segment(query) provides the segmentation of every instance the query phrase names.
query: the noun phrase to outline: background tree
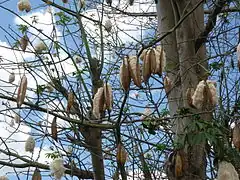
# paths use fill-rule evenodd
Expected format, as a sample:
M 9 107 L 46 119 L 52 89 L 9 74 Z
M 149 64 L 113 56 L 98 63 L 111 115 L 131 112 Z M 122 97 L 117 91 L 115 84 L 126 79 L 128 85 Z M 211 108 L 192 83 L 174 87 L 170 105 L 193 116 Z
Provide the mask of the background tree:
M 11 179 L 21 179 L 36 178 L 41 175 L 43 179 L 56 178 L 100 179 L 134 179 L 216 179 L 219 162 L 229 161 L 239 173 L 240 166 L 239 153 L 232 143 L 234 139 L 240 139 L 240 134 L 236 129 L 239 117 L 239 66 L 236 54 L 239 32 L 239 3 L 234 1 L 204 1 L 200 0 L 182 1 L 167 0 L 149 1 L 71 1 L 52 1 L 44 0 L 36 2 L 21 0 L 17 3 L 18 11 L 15 7 L 17 2 L 7 1 L 0 2 L 1 13 L 14 16 L 15 24 L 10 26 L 5 22 L 0 25 L 5 42 L 0 42 L 1 68 L 0 108 L 1 132 L 0 158 L 1 174 Z M 200 100 L 200 109 L 196 104 L 195 91 L 201 84 L 203 88 Z M 218 104 L 214 105 L 211 95 L 216 85 Z M 135 71 L 139 62 L 141 78 L 137 77 Z M 125 73 L 120 73 L 123 61 L 127 67 Z M 132 76 L 130 86 L 128 84 L 128 74 Z M 121 75 L 126 84 L 120 83 Z M 235 126 L 234 137 L 231 130 Z M 109 98 L 112 93 L 112 104 Z

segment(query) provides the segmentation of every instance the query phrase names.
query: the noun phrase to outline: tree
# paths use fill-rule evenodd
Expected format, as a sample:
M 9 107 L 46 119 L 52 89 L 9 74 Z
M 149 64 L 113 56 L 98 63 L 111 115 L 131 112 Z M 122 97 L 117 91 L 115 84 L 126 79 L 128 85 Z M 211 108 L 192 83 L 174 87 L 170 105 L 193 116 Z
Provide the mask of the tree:
M 47 179 L 55 177 L 56 179 L 73 177 L 80 179 L 125 179 L 129 178 L 148 179 L 214 179 L 220 162 L 225 165 L 224 161 L 230 162 L 239 173 L 240 165 L 238 148 L 239 134 L 239 82 L 238 61 L 235 53 L 238 42 L 235 38 L 238 34 L 238 19 L 236 14 L 239 10 L 239 3 L 234 1 L 212 1 L 194 0 L 170 1 L 166 0 L 125 2 L 119 1 L 89 1 L 79 0 L 58 2 L 46 0 L 36 2 L 21 0 L 17 3 L 18 11 L 8 7 L 8 2 L 3 2 L 0 7 L 4 13 L 14 15 L 17 26 L 2 27 L 7 43 L 1 43 L 1 87 L 0 91 L 1 127 L 3 134 L 0 145 L 2 173 L 11 178 L 25 179 L 42 177 Z M 233 131 L 230 127 L 235 124 Z

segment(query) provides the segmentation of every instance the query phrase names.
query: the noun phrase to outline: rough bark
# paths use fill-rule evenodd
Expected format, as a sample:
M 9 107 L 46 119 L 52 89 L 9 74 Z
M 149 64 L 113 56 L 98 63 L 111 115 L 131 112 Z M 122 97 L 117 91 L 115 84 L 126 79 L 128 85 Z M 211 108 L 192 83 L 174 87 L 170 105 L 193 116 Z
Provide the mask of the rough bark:
M 186 18 L 175 32 L 165 38 L 161 43 L 163 44 L 167 57 L 167 75 L 175 82 L 173 88 L 168 96 L 170 113 L 171 116 L 177 114 L 177 110 L 181 108 L 190 108 L 192 112 L 199 112 L 189 107 L 187 101 L 186 94 L 187 88 L 191 87 L 195 88 L 200 79 L 206 79 L 206 70 L 207 68 L 206 63 L 201 63 L 205 56 L 205 50 L 202 46 L 197 55 L 195 52 L 195 41 L 200 33 L 204 28 L 204 19 L 203 4 L 201 4 L 191 15 Z M 202 3 L 198 0 L 181 0 L 183 1 L 174 0 L 170 1 L 166 0 L 158 1 L 157 10 L 159 22 L 159 33 L 161 34 L 172 28 L 179 20 L 182 16 L 190 11 L 195 4 Z M 189 166 L 184 176 L 179 179 L 190 179 L 194 180 L 205 179 L 205 167 L 206 163 L 205 156 L 205 142 L 193 146 L 189 145 L 185 145 L 184 151 L 186 152 Z M 175 141 L 178 141 L 185 132 L 185 127 L 191 122 L 191 118 L 185 118 L 181 119 L 175 119 L 173 131 L 175 132 Z M 170 174 L 169 179 L 178 179 L 171 175 Z M 205 116 L 200 118 L 206 119 L 209 117 Z

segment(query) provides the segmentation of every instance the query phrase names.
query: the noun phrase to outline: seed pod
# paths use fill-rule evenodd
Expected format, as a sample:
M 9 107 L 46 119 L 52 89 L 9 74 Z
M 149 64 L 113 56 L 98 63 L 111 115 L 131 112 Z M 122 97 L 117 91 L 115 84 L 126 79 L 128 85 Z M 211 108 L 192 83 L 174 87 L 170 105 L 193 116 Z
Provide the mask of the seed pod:
M 56 115 L 53 119 L 51 126 L 51 131 L 52 135 L 51 133 L 53 139 L 54 139 L 56 142 L 58 138 L 56 137 L 58 136 L 57 129 L 57 120 L 56 122 L 57 118 Z
M 12 118 L 10 122 L 10 127 L 13 127 L 15 124 L 14 120 Z
M 27 83 L 27 78 L 24 74 L 23 77 L 21 79 L 20 85 L 18 89 L 17 100 L 17 106 L 20 107 L 21 107 L 21 106 L 23 103 L 26 95 Z
M 8 176 L 0 176 L 0 180 L 10 180 L 6 177 Z
M 200 81 L 196 88 L 196 89 L 192 97 L 192 102 L 193 106 L 197 108 L 197 109 L 201 109 L 204 101 L 204 95 L 205 85 L 205 81 L 203 80 L 201 81 Z
M 67 112 L 70 112 L 71 107 L 72 108 L 74 101 L 74 96 L 73 92 L 69 92 L 68 95 L 67 109 L 66 107 Z
M 86 0 L 78 0 L 78 5 L 80 9 L 85 8 L 85 4 L 86 6 L 85 1 Z
M 126 57 L 123 60 L 123 61 L 120 67 L 120 71 L 119 76 L 120 74 L 120 82 L 124 90 L 124 91 L 128 91 L 129 87 L 130 87 L 130 83 L 131 79 L 128 60 Z
M 151 61 L 152 55 L 151 57 L 152 51 L 152 49 L 151 49 L 147 51 L 146 55 L 143 59 L 143 72 L 142 70 L 143 79 L 145 83 L 148 82 L 149 79 L 151 75 Z
M 183 162 L 179 152 L 177 152 L 175 158 L 175 176 L 177 177 L 181 177 L 183 174 Z
M 20 118 L 19 114 L 15 114 L 14 118 L 15 122 L 15 123 L 19 124 L 20 122 Z
M 59 158 L 55 158 L 57 159 L 54 159 L 52 163 L 50 164 L 50 168 L 51 172 L 54 176 L 55 178 L 60 180 L 62 177 L 63 176 L 65 175 L 65 170 L 66 170 L 63 164 L 63 159 Z
M 41 53 L 46 50 L 47 50 L 47 47 L 43 41 L 39 41 L 34 47 L 34 48 L 36 52 L 37 53 Z
M 118 163 L 122 165 L 124 165 L 127 159 L 127 153 L 124 147 L 120 142 L 117 147 L 117 154 L 116 158 Z
M 49 93 L 54 91 L 54 89 L 52 85 L 50 84 L 52 83 L 47 83 L 47 85 L 45 87 Z
M 98 119 L 100 119 L 102 112 L 103 114 L 104 108 L 104 91 L 103 87 L 100 87 L 94 97 L 93 102 L 93 115 Z
M 21 12 L 25 10 L 27 12 L 29 12 L 31 9 L 31 5 L 29 1 L 30 0 L 20 0 L 17 5 L 18 5 L 19 12 L 20 10 Z
M 171 79 L 167 76 L 165 76 L 164 79 L 164 86 L 166 94 L 168 94 L 172 88 L 172 83 Z
M 207 92 L 208 96 L 208 99 L 210 103 L 212 106 L 216 106 L 218 101 L 217 95 L 217 91 L 215 86 L 216 82 L 215 81 L 207 80 L 206 83 L 207 81 L 208 89 L 208 94 Z
M 63 3 L 68 3 L 68 0 L 62 0 Z
M 164 50 L 160 45 L 156 47 L 156 52 L 155 50 L 156 58 L 156 69 L 155 73 L 161 75 L 162 75 L 163 70 L 164 71 L 166 63 L 166 55 Z
M 80 56 L 76 55 L 74 55 L 73 58 L 73 60 L 76 62 L 74 63 L 78 63 L 77 64 L 82 62 L 82 60 Z
M 32 180 L 42 180 L 41 174 L 39 169 L 37 167 L 34 171 L 32 178 Z
M 194 93 L 194 88 L 188 88 L 186 94 L 187 99 L 188 103 L 188 104 L 190 107 L 194 107 L 192 103 L 192 97 Z
M 112 24 L 110 20 L 108 20 L 110 19 L 106 20 L 105 24 L 105 28 L 107 32 L 110 32 L 112 28 Z
M 239 73 L 240 71 L 240 42 L 237 47 L 237 55 L 238 63 Z
M 9 79 L 9 83 L 13 83 L 15 80 L 15 73 L 13 71 L 11 74 L 10 72 Z
M 24 35 L 20 40 L 20 46 L 23 51 L 24 53 L 28 44 L 29 39 L 28 39 L 27 35 Z
M 236 124 L 236 125 L 233 129 L 233 135 L 232 133 L 233 138 L 232 136 L 233 140 L 233 143 L 236 148 L 240 150 L 240 123 Z
M 129 62 L 130 72 L 131 78 L 132 78 L 134 83 L 137 87 L 141 87 L 141 79 L 140 70 L 140 66 L 138 60 L 136 56 L 129 56 L 128 60 Z
M 156 69 L 157 65 L 156 56 L 156 51 L 153 47 L 153 50 L 152 48 L 150 53 L 151 67 L 151 73 L 156 74 L 157 74 L 157 67 Z
M 223 161 L 219 163 L 218 174 L 218 178 L 216 179 L 221 180 L 239 180 L 238 174 L 235 169 L 233 165 L 232 164 L 225 161 Z
M 112 0 L 106 0 L 106 3 L 111 6 L 112 2 Z
M 143 61 L 146 56 L 148 50 L 146 49 L 144 49 L 140 55 L 139 59 L 140 57 L 141 61 L 142 59 Z
M 130 6 L 132 6 L 134 2 L 134 0 L 128 0 Z
M 113 100 L 112 89 L 110 85 L 108 84 L 104 84 L 104 94 L 105 108 L 109 110 L 112 110 Z
M 26 141 L 25 146 L 25 150 L 26 152 L 30 152 L 33 153 L 35 146 L 35 141 L 33 137 L 31 136 L 30 135 Z

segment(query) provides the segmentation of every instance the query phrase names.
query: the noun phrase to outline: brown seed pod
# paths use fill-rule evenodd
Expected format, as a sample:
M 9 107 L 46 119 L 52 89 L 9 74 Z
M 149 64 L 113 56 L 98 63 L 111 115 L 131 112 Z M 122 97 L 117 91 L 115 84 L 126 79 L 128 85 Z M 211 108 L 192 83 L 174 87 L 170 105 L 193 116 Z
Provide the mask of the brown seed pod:
M 124 90 L 124 91 L 128 91 L 129 87 L 130 87 L 130 83 L 131 79 L 128 60 L 126 57 L 123 60 L 122 65 L 120 67 L 120 81 L 122 86 Z
M 18 6 L 19 11 L 23 11 L 26 10 L 24 11 L 29 12 L 31 10 L 31 6 L 29 0 L 20 0 L 17 5 L 18 5 Z
M 240 73 L 240 42 L 237 47 L 237 56 L 238 64 L 237 62 L 239 70 Z
M 0 180 L 9 180 L 7 176 L 0 176 Z
M 165 76 L 164 79 L 164 86 L 166 94 L 168 94 L 172 88 L 172 83 L 171 79 L 167 76 Z
M 52 137 L 56 142 L 58 138 L 56 137 L 58 136 L 57 129 L 57 118 L 56 115 L 53 119 L 52 123 L 51 124 L 51 133 Z
M 192 97 L 194 93 L 194 88 L 188 88 L 186 94 L 187 99 L 188 103 L 188 104 L 190 107 L 194 107 L 192 103 Z
M 217 177 L 218 175 L 217 179 L 220 180 L 239 180 L 239 177 L 237 172 L 232 164 L 225 161 L 223 161 L 219 163 L 218 173 Z
M 24 35 L 20 40 L 20 46 L 23 51 L 24 53 L 28 44 L 29 39 L 28 39 L 27 35 Z
M 183 164 L 182 157 L 181 157 L 179 152 L 177 152 L 175 156 L 175 176 L 177 177 L 181 177 L 183 174 Z
M 74 101 L 74 96 L 73 92 L 69 92 L 68 95 L 67 109 L 66 107 L 67 112 L 71 112 L 70 111 L 73 105 Z
M 94 97 L 93 102 L 93 115 L 98 119 L 100 119 L 102 112 L 103 114 L 104 108 L 104 89 L 105 88 L 101 87 L 97 90 L 97 92 Z
M 27 78 L 24 74 L 23 77 L 21 79 L 20 85 L 18 89 L 17 100 L 17 106 L 20 107 L 23 103 L 26 95 L 27 83 Z
M 127 159 L 127 153 L 124 147 L 120 142 L 117 147 L 117 153 L 116 158 L 118 163 L 122 165 L 124 165 Z
M 10 72 L 9 79 L 9 83 L 13 83 L 15 80 L 15 73 L 13 71 L 11 74 Z
M 144 49 L 140 55 L 139 59 L 140 58 L 141 60 L 145 60 L 144 59 L 146 55 L 148 50 L 146 49 Z
M 208 99 L 210 103 L 212 106 L 216 106 L 218 101 L 217 95 L 217 91 L 215 86 L 216 84 L 216 82 L 214 81 L 208 80 L 206 81 L 208 86 L 207 91 L 208 89 L 207 95 L 208 93 Z
M 20 119 L 21 119 L 19 115 L 20 114 L 15 114 L 14 118 L 15 122 L 15 123 L 19 124 L 20 123 Z
M 155 57 L 156 55 L 156 68 L 155 73 L 161 75 L 162 75 L 163 70 L 164 71 L 166 63 L 166 56 L 163 48 L 161 47 L 163 46 L 158 45 L 156 48 L 155 55 L 156 53 Z
M 148 82 L 149 79 L 151 75 L 151 61 L 152 55 L 151 56 L 152 52 L 152 51 L 151 49 L 147 51 L 146 55 L 143 59 L 143 70 L 142 68 L 143 72 L 142 70 L 143 79 L 145 83 Z
M 105 83 L 104 86 L 104 94 L 105 108 L 108 110 L 112 110 L 113 100 L 112 89 L 110 85 Z
M 137 87 L 141 87 L 141 79 L 140 70 L 140 66 L 138 61 L 137 56 L 129 56 L 128 60 L 129 62 L 130 72 L 131 78 L 132 78 L 134 83 Z
M 68 3 L 68 0 L 62 0 L 63 3 Z
M 196 89 L 192 97 L 192 102 L 193 106 L 197 108 L 197 109 L 201 109 L 204 101 L 204 92 L 205 88 L 206 84 L 205 86 L 205 81 L 203 80 L 201 81 L 200 81 L 196 88 Z
M 39 169 L 37 167 L 34 171 L 32 178 L 32 180 L 42 180 L 41 174 Z
M 156 56 L 156 51 L 154 47 L 153 50 L 152 48 L 150 53 L 151 67 L 151 73 L 156 74 L 157 74 L 157 67 L 156 69 L 157 65 Z
M 33 153 L 35 146 L 35 141 L 33 137 L 31 136 L 29 136 L 25 143 L 25 150 L 26 152 L 30 152 Z
M 233 142 L 234 146 L 238 149 L 240 150 L 240 123 L 236 124 L 236 125 L 233 129 L 233 133 L 232 131 L 233 135 L 232 133 Z

